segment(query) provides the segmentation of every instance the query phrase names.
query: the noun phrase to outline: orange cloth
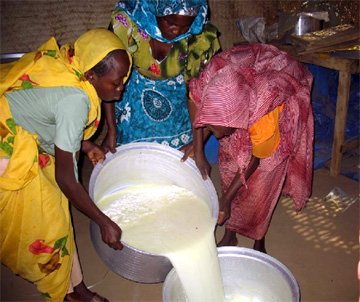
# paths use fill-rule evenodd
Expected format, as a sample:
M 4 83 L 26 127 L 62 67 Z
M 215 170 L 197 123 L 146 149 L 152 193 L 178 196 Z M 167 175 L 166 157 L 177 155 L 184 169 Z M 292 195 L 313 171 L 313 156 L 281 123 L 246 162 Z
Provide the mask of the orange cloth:
M 249 128 L 250 137 L 252 142 L 253 151 L 252 153 L 255 157 L 260 158 L 265 158 L 271 155 L 275 150 L 278 146 L 280 142 L 279 121 L 279 116 L 284 107 L 284 103 L 277 107 L 272 111 L 263 117 L 257 122 Z

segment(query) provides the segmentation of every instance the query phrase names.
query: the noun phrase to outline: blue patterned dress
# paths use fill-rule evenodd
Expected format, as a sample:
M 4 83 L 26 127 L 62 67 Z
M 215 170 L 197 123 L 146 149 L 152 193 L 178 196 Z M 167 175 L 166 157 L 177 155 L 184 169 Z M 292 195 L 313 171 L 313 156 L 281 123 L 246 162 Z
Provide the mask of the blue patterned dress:
M 187 5 L 187 1 L 167 1 L 173 6 L 167 7 L 163 1 L 155 8 L 151 6 L 158 2 L 153 0 L 141 1 L 141 10 L 138 1 L 131 1 L 119 1 L 112 15 L 111 22 L 113 31 L 128 48 L 133 57 L 133 68 L 132 73 L 126 85 L 121 101 L 115 103 L 115 111 L 118 134 L 117 145 L 135 142 L 156 142 L 178 149 L 192 141 L 192 130 L 187 105 L 187 83 L 192 77 L 196 77 L 206 65 L 210 59 L 220 48 L 217 36 L 217 29 L 211 24 L 206 22 L 207 2 L 203 0 L 194 1 L 200 8 L 199 12 L 188 32 L 171 41 L 162 38 L 157 27 L 155 15 L 159 16 L 176 11 Z M 169 42 L 173 45 L 167 57 L 160 62 L 153 58 L 149 42 L 153 37 L 164 42 Z M 162 14 L 155 10 L 162 10 Z

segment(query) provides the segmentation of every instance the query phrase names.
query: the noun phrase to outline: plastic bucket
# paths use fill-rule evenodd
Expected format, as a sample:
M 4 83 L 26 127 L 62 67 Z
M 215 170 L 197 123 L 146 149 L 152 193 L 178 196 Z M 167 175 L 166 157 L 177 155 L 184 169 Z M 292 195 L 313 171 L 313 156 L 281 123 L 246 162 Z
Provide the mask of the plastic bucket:
M 295 278 L 287 268 L 280 262 L 274 258 L 266 254 L 251 249 L 238 247 L 218 247 L 218 254 L 223 282 L 225 295 L 226 297 L 230 297 L 236 294 L 240 294 L 244 296 L 244 301 L 268 301 L 266 302 L 279 301 L 296 302 L 300 301 L 300 294 L 298 285 Z M 187 301 L 186 295 L 175 269 L 172 269 L 165 280 L 163 288 L 163 302 Z M 245 297 L 254 298 L 246 300 Z
M 179 161 L 184 154 L 179 151 L 157 143 L 133 143 L 118 147 L 115 154 L 108 153 L 103 164 L 97 164 L 91 175 L 89 187 L 89 194 L 95 202 L 106 196 L 130 186 L 141 184 L 167 184 L 176 185 L 188 189 L 204 200 L 209 206 L 213 217 L 218 217 L 218 199 L 216 191 L 210 179 L 204 181 L 193 160 L 189 159 L 184 162 Z M 91 220 L 90 227 L 91 238 L 96 251 L 105 264 L 114 272 L 127 279 L 143 283 L 158 283 L 164 281 L 172 266 L 169 260 L 165 257 L 138 250 L 126 244 L 122 250 L 114 250 L 102 241 L 100 230 L 96 223 Z

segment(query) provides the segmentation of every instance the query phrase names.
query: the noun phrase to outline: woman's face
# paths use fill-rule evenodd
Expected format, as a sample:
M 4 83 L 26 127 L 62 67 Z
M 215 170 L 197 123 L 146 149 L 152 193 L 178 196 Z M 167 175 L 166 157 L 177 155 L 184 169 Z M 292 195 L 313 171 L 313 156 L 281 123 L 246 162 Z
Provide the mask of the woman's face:
M 228 136 L 232 134 L 233 134 L 236 129 L 237 128 L 233 128 L 222 126 L 210 125 L 206 125 L 207 128 L 219 139 L 223 138 L 224 136 Z
M 168 40 L 172 40 L 176 38 L 178 36 L 188 31 L 191 25 L 195 18 L 195 17 L 191 16 L 187 16 L 172 14 L 174 15 L 170 15 L 159 17 L 157 17 L 157 20 L 158 26 L 161 32 L 163 37 Z
M 124 79 L 128 73 L 130 61 L 126 52 L 127 51 L 119 50 L 115 51 L 110 62 L 110 68 L 104 75 L 100 76 L 96 74 L 93 70 L 89 70 L 89 71 L 85 73 L 86 77 L 89 81 L 95 88 L 98 95 L 103 101 L 107 101 L 118 100 L 121 98 L 122 91 L 124 88 Z

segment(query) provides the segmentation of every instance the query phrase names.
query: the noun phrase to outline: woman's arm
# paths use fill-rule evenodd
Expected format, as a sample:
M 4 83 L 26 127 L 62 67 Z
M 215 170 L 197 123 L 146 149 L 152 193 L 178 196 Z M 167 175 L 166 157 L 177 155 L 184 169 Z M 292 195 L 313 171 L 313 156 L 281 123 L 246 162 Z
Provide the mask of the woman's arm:
M 230 217 L 231 203 L 236 194 L 243 184 L 241 180 L 240 181 L 240 176 L 238 172 L 237 172 L 232 182 L 227 191 L 227 192 L 223 193 L 223 194 L 219 202 L 220 204 L 219 209 L 220 207 L 219 215 L 218 224 L 221 225 Z M 252 157 L 249 164 L 244 176 L 246 180 L 252 175 L 257 168 L 260 162 L 259 158 L 252 156 Z
M 82 212 L 99 225 L 102 236 L 102 240 L 114 249 L 122 249 L 122 244 L 120 241 L 122 231 L 116 223 L 115 223 L 101 211 L 98 208 L 93 202 L 83 186 L 78 182 L 76 180 L 74 170 L 73 154 L 62 150 L 55 146 L 55 178 L 61 190 L 73 205 Z
M 115 115 L 115 103 L 113 102 L 103 102 L 102 105 L 106 123 L 107 127 L 107 133 L 101 145 L 105 149 L 105 153 L 106 152 L 110 150 L 110 152 L 115 153 L 116 151 L 116 147 L 117 135 L 118 135 Z
M 190 121 L 192 130 L 193 137 L 193 141 L 186 145 L 181 148 L 180 147 L 180 151 L 184 153 L 184 155 L 181 160 L 182 162 L 186 161 L 186 160 L 189 156 L 194 159 L 194 130 L 193 123 L 195 112 L 194 114 L 194 109 L 190 107 L 191 105 L 191 100 L 187 99 L 187 104 Z M 194 106 L 195 108 L 195 105 Z M 195 109 L 196 111 L 196 108 Z
M 201 174 L 203 179 L 206 180 L 211 171 L 211 167 L 205 156 L 204 151 L 204 144 L 210 135 L 210 131 L 204 128 L 195 128 L 193 125 L 195 119 L 196 111 L 196 105 L 192 100 L 188 100 L 188 109 L 191 123 L 192 127 L 193 139 L 193 151 L 196 164 Z M 189 155 L 185 152 L 184 157 L 183 155 L 182 161 L 185 161 Z

